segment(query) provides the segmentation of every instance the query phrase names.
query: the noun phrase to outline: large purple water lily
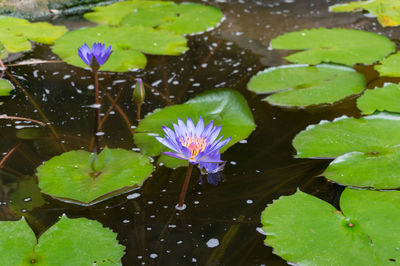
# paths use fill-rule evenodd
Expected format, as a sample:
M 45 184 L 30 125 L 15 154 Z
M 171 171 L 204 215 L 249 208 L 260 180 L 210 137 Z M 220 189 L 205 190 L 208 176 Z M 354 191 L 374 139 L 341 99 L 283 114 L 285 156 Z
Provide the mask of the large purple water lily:
M 187 119 L 187 125 L 180 119 L 178 119 L 178 125 L 174 124 L 173 123 L 174 131 L 167 127 L 161 127 L 165 133 L 164 138 L 160 137 L 155 137 L 158 141 L 170 149 L 175 152 L 162 152 L 166 155 L 185 160 L 192 164 L 196 164 L 199 163 L 199 168 L 208 173 L 214 173 L 219 171 L 223 168 L 224 163 L 220 158 L 220 149 L 230 141 L 232 137 L 230 137 L 222 141 L 223 135 L 218 138 L 218 136 L 221 130 L 222 126 L 214 126 L 212 120 L 205 128 L 203 119 L 200 117 L 196 127 L 190 118 Z
M 78 54 L 80 57 L 85 63 L 86 64 L 91 67 L 99 67 L 105 63 L 108 59 L 111 53 L 112 53 L 111 46 L 111 44 L 106 50 L 106 48 L 105 44 L 99 43 L 94 43 L 92 47 L 92 49 L 90 49 L 88 45 L 85 42 L 85 44 L 78 48 Z

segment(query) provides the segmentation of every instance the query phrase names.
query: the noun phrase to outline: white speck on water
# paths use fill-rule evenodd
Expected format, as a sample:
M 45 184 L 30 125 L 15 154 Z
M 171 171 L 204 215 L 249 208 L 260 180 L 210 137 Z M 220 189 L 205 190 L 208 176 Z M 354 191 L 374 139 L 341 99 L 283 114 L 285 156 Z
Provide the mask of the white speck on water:
M 24 202 L 28 202 L 32 200 L 32 199 L 28 197 L 28 198 L 23 199 Z
M 183 242 L 184 241 L 181 240 L 177 241 L 177 244 L 182 244 Z
M 195 205 L 199 204 L 199 201 L 195 200 L 197 201 L 194 201 L 194 204 L 197 204 Z
M 106 133 L 103 132 L 96 132 L 96 136 L 102 136 Z
M 152 253 L 151 255 L 150 253 L 150 258 L 154 259 L 158 257 L 158 255 L 154 253 Z
M 244 144 L 248 143 L 247 142 L 247 140 L 245 139 L 240 141 L 239 142 L 239 143 Z
M 258 227 L 257 226 L 256 231 L 263 235 L 267 235 L 266 234 L 263 230 L 262 227 Z
M 208 246 L 206 247 L 213 248 L 219 246 L 219 240 L 215 238 L 212 238 L 208 240 L 206 244 Z
M 181 207 L 178 206 L 178 204 L 175 206 L 176 210 L 185 210 L 186 208 L 186 204 L 182 204 L 184 205 Z
M 197 259 L 196 258 L 192 258 L 192 262 L 197 262 Z
M 154 82 L 150 85 L 152 85 L 154 87 L 159 85 L 162 81 L 163 80 L 158 80 Z
M 250 200 L 250 199 L 245 202 L 248 204 L 252 204 L 253 202 L 253 200 Z
M 168 225 L 169 228 L 176 228 L 176 225 L 172 224 Z
M 146 202 L 151 205 L 152 204 L 154 203 L 151 201 Z
M 131 221 L 127 219 L 126 219 L 121 222 L 125 223 L 129 223 Z
M 130 199 L 134 199 L 140 197 L 140 194 L 138 193 L 134 193 L 129 195 L 125 198 Z
M 93 90 L 94 89 L 94 85 L 90 84 L 92 85 L 88 85 L 87 89 L 88 87 L 88 90 Z
M 236 165 L 237 163 L 234 161 L 230 161 L 231 166 L 232 165 Z

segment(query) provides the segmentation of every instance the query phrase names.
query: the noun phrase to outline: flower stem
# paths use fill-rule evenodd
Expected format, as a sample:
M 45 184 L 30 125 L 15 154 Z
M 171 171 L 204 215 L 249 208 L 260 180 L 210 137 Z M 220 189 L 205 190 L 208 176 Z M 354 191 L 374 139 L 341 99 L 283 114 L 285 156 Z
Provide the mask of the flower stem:
M 186 176 L 183 187 L 182 188 L 179 200 L 178 207 L 180 209 L 184 208 L 183 207 L 184 201 L 188 187 L 192 171 L 193 167 L 193 164 L 189 163 L 189 166 L 187 170 Z
M 94 136 L 95 144 L 93 148 L 93 152 L 99 152 L 99 137 L 97 134 L 97 133 L 100 129 L 99 130 L 100 120 L 100 111 L 99 92 L 98 72 L 98 70 L 97 68 L 93 68 L 93 72 L 95 88 L 95 106 L 96 104 L 95 112 L 95 116 L 93 132 Z
M 137 120 L 138 124 L 141 118 L 141 104 L 137 104 Z

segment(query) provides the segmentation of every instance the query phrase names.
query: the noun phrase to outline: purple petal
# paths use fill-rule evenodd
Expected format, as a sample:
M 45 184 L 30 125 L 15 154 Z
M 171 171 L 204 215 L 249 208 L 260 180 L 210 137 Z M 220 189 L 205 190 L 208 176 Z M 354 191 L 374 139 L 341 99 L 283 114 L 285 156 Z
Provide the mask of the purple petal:
M 219 143 L 219 139 L 218 142 L 217 142 L 209 148 L 209 152 L 213 152 L 220 149 L 221 148 L 227 144 L 232 138 L 233 137 L 230 137 L 226 139 L 220 142 Z M 222 135 L 220 139 L 223 137 Z
M 171 152 L 161 152 L 164 154 L 168 156 L 173 157 L 179 159 L 186 160 L 188 159 L 179 154 Z
M 188 117 L 187 122 L 187 130 L 189 135 L 191 136 L 195 135 L 195 127 L 193 122 L 190 117 L 189 119 Z
M 204 128 L 204 122 L 201 116 L 200 117 L 195 129 L 195 135 L 199 137 L 200 137 L 202 132 L 203 132 Z
M 201 137 L 206 138 L 207 138 L 207 137 L 210 133 L 213 127 L 213 121 L 211 121 L 206 127 L 203 131 L 201 135 Z
M 183 132 L 182 136 L 186 135 L 185 132 L 186 134 L 187 130 L 185 123 L 179 118 L 178 120 L 178 124 L 180 128 L 181 132 Z
M 213 128 L 213 130 L 210 134 L 209 136 L 206 136 L 210 144 L 212 144 L 218 136 L 221 130 L 222 126 L 218 126 L 220 127 Z
M 176 145 L 174 145 L 169 141 L 163 138 L 159 137 L 155 137 L 159 142 L 170 149 L 174 151 L 178 152 L 180 151 L 176 149 L 178 148 L 174 146 Z

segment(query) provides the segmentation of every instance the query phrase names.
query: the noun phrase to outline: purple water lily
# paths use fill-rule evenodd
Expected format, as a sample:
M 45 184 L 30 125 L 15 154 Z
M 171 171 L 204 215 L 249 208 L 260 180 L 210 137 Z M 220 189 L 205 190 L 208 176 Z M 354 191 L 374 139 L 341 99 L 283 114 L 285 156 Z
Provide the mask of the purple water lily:
M 224 163 L 220 158 L 220 154 L 219 150 L 231 140 L 231 137 L 221 141 L 223 135 L 218 138 L 218 136 L 221 130 L 221 126 L 214 126 L 212 120 L 205 128 L 203 119 L 200 117 L 196 127 L 190 118 L 187 119 L 187 125 L 180 119 L 178 119 L 178 125 L 174 124 L 173 123 L 174 131 L 167 127 L 163 127 L 165 134 L 164 138 L 156 137 L 158 141 L 170 149 L 175 152 L 162 152 L 166 155 L 185 160 L 192 164 L 196 164 L 199 163 L 199 168 L 208 173 L 214 173 L 219 171 L 223 168 Z
M 85 42 L 85 44 L 78 48 L 78 54 L 83 61 L 89 66 L 93 68 L 93 67 L 97 67 L 97 68 L 101 66 L 107 61 L 109 57 L 112 52 L 111 48 L 111 44 L 106 50 L 106 48 L 105 44 L 99 43 L 94 43 L 92 47 L 92 49 L 90 49 L 88 45 Z

